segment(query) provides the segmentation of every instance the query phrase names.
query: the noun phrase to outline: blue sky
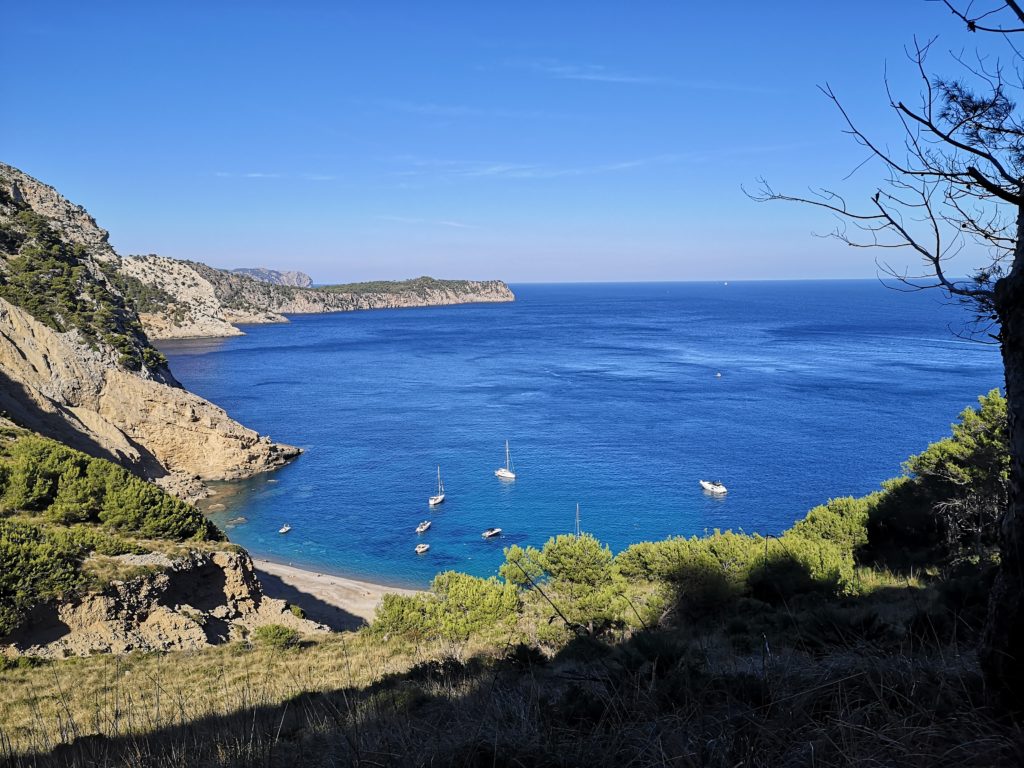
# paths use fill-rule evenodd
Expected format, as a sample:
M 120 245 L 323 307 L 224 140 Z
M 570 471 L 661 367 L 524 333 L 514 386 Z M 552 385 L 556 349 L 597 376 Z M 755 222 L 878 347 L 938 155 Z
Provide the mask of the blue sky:
M 430 275 L 532 281 L 873 277 L 873 254 L 812 236 L 833 226 L 827 214 L 793 205 L 752 203 L 740 189 L 764 175 L 778 188 L 799 192 L 814 184 L 839 186 L 866 196 L 881 169 L 870 164 L 842 181 L 864 158 L 816 86 L 828 81 L 869 132 L 895 142 L 900 136 L 884 106 L 883 75 L 910 96 L 918 92 L 902 50 L 914 37 L 939 34 L 944 49 L 972 44 L 941 5 L 917 0 L 834 2 L 742 2 L 722 5 L 688 2 L 603 3 L 295 2 L 113 3 L 19 3 L 5 10 L 3 46 L 5 118 L 0 122 L 0 158 L 49 183 L 91 211 L 122 253 L 155 253 L 228 267 L 257 265 L 308 271 L 319 282 Z

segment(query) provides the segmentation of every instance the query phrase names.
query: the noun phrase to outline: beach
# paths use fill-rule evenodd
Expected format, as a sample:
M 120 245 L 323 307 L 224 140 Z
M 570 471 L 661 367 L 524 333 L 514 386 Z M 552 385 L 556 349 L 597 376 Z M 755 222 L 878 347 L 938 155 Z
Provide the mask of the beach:
M 412 595 L 417 591 L 381 585 L 303 569 L 266 560 L 254 558 L 255 568 L 267 596 L 284 600 L 303 609 L 307 618 L 324 624 L 337 631 L 355 630 L 373 620 L 374 613 L 384 594 L 393 593 Z

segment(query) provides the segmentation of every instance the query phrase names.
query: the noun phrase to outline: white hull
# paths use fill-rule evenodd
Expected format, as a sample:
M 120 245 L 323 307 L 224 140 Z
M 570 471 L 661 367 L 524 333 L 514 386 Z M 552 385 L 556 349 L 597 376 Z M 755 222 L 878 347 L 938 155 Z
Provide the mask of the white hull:
M 418 525 L 416 529 L 416 533 L 419 534 L 426 532 L 430 528 L 432 523 L 429 521 L 425 521 Z
M 428 551 L 430 547 L 428 544 L 420 544 L 415 547 L 415 552 L 418 554 L 422 554 Z
M 717 495 L 722 495 L 727 493 L 727 488 L 721 484 L 702 480 L 699 481 L 702 488 L 710 493 Z
M 498 478 L 510 480 L 516 480 L 516 474 L 508 469 L 503 468 L 499 468 L 494 473 Z
M 428 502 L 430 506 L 435 506 L 440 504 L 445 501 L 445 494 L 442 493 L 438 495 L 430 497 Z
M 280 529 L 279 530 L 279 534 L 284 534 L 288 533 L 291 529 L 291 525 L 285 525 Z
M 499 535 L 502 533 L 502 529 L 498 528 L 493 528 L 486 531 L 482 533 L 482 538 L 491 538 Z

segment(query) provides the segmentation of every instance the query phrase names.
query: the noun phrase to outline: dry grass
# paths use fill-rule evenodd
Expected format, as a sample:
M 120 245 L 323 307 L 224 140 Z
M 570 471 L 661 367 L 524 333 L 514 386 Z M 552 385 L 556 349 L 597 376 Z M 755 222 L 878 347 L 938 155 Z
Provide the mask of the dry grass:
M 1019 765 L 1024 759 L 1024 737 L 1014 725 L 999 721 L 984 705 L 984 691 L 971 651 L 958 654 L 950 647 L 896 654 L 837 647 L 823 656 L 786 647 L 739 654 L 725 643 L 679 631 L 641 633 L 616 646 L 582 639 L 551 660 L 529 649 L 466 649 L 467 663 L 458 662 L 437 647 L 416 648 L 362 634 L 338 635 L 285 652 L 235 645 L 193 653 L 88 658 L 1 673 L 0 758 L 15 766 L 251 766 L 405 765 L 714 766 L 906 766 L 972 768 Z
M 384 675 L 409 668 L 423 653 L 399 643 L 382 643 L 355 632 L 305 641 L 300 649 L 282 651 L 237 643 L 196 652 L 132 654 L 121 657 L 106 655 L 70 659 L 34 668 L 15 668 L 0 672 L 0 758 L 13 753 L 44 752 L 76 738 L 98 734 L 109 737 L 146 734 L 177 725 L 262 707 L 272 707 L 301 693 L 368 686 Z

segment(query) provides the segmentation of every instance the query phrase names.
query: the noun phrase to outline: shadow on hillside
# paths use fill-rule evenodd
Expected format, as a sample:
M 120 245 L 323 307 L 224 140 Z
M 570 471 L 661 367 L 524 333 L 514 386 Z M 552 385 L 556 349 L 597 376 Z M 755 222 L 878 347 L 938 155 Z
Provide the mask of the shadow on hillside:
M 322 600 L 311 594 L 300 590 L 286 583 L 279 577 L 260 569 L 258 563 L 256 569 L 264 594 L 268 597 L 283 600 L 302 609 L 308 619 L 326 625 L 335 631 L 354 631 L 367 624 L 363 618 Z
M 1019 765 L 1024 753 L 1024 735 L 985 710 L 983 685 L 973 660 L 971 638 L 956 635 L 962 612 L 976 608 L 975 596 L 943 598 L 925 611 L 917 589 L 889 587 L 869 595 L 824 601 L 809 596 L 777 607 L 745 597 L 703 617 L 702 628 L 686 621 L 672 628 L 640 632 L 619 644 L 589 637 L 577 638 L 551 660 L 525 645 L 507 649 L 502 659 L 433 660 L 364 688 L 342 688 L 298 695 L 273 706 L 254 706 L 131 737 L 85 736 L 46 755 L 11 759 L 11 766 L 175 765 L 274 766 L 337 765 L 565 766 L 674 765 L 688 766 L 887 765 L 970 768 Z
M 110 450 L 97 441 L 85 423 L 70 408 L 49 400 L 50 410 L 42 407 L 26 386 L 13 380 L 0 369 L 0 415 L 5 416 L 19 426 L 41 434 L 94 457 L 112 461 L 140 475 L 151 479 L 165 476 L 167 472 L 152 453 L 126 435 L 119 433 L 138 455 L 137 459 L 121 452 Z

